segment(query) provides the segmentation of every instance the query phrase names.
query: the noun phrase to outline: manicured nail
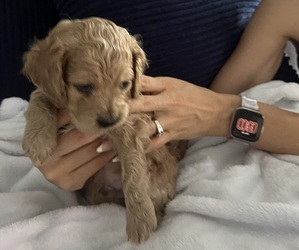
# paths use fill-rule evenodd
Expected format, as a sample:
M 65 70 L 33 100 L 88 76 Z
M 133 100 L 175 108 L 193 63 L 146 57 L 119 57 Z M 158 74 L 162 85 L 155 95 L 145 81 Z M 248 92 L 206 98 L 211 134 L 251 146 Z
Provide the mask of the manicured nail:
M 103 142 L 96 150 L 97 153 L 101 153 L 106 152 L 112 149 L 113 148 L 112 144 L 108 141 L 103 141 Z
M 111 160 L 113 161 L 111 162 L 115 163 L 120 161 L 118 156 L 117 156 Z

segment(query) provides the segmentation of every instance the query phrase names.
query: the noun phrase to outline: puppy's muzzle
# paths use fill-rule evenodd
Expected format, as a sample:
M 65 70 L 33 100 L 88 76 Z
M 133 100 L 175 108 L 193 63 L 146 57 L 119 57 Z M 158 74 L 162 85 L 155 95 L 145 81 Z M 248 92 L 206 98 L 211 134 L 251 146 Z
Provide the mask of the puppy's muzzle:
M 111 115 L 107 118 L 98 117 L 97 122 L 100 127 L 105 128 L 113 125 L 117 123 L 119 119 L 119 117 L 115 115 Z

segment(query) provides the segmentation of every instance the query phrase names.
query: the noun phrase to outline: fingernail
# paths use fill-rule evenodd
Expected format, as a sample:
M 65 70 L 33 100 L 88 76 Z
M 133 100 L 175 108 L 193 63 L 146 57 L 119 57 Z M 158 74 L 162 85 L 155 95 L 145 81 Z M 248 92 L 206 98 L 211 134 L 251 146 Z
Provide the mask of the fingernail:
M 115 163 L 120 161 L 118 156 L 117 156 L 111 160 L 113 161 L 111 162 L 114 162 Z
M 106 152 L 112 149 L 113 147 L 111 143 L 112 142 L 107 141 L 103 141 L 103 142 L 96 150 L 97 153 L 101 153 Z

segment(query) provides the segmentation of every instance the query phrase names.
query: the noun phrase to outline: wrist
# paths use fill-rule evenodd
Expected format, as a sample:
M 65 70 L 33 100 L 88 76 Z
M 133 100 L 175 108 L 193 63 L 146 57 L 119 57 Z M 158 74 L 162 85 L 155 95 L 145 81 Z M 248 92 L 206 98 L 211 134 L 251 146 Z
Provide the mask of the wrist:
M 232 137 L 231 136 L 231 123 L 234 115 L 237 108 L 241 106 L 241 96 L 237 95 L 225 94 L 217 94 L 219 95 L 218 108 L 217 116 L 215 118 L 215 127 L 213 132 L 212 133 L 213 136 L 220 136 L 228 138 Z

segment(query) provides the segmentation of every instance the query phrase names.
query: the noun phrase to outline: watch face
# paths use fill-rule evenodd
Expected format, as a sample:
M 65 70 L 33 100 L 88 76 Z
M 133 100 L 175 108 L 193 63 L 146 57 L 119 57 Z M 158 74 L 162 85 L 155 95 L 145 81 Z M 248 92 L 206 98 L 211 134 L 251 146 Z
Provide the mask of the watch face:
M 247 141 L 254 142 L 258 140 L 262 130 L 264 117 L 259 112 L 249 109 L 241 107 L 236 110 L 234 118 L 232 123 L 231 130 L 231 135 L 236 138 L 239 139 Z

